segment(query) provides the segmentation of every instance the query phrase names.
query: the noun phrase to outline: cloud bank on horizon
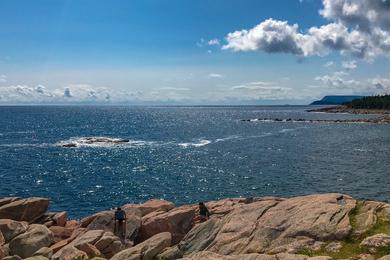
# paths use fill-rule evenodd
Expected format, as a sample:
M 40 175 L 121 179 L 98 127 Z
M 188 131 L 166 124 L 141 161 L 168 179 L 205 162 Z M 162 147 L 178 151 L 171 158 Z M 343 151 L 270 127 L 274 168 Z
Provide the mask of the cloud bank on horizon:
M 289 77 L 281 77 L 271 81 L 265 78 L 232 80 L 232 75 L 213 68 L 202 75 L 191 75 L 177 83 L 170 85 L 171 79 L 162 80 L 168 85 L 151 86 L 147 89 L 128 90 L 106 87 L 102 84 L 60 84 L 63 86 L 50 88 L 41 84 L 33 86 L 26 84 L 11 84 L 8 75 L 0 73 L 0 104 L 19 103 L 29 104 L 106 103 L 124 103 L 141 104 L 158 103 L 171 104 L 216 103 L 220 104 L 261 102 L 266 100 L 283 102 L 287 100 L 297 102 L 316 99 L 326 94 L 350 94 L 369 95 L 390 93 L 390 73 L 379 75 L 374 73 L 362 79 L 358 79 L 351 76 L 363 63 L 372 64 L 379 59 L 390 60 L 390 0 L 321 0 L 322 6 L 318 13 L 326 23 L 322 25 L 312 26 L 303 31 L 297 23 L 292 24 L 287 21 L 269 18 L 250 28 L 228 32 L 224 39 L 202 37 L 194 44 L 198 49 L 206 48 L 208 57 L 217 52 L 221 55 L 239 55 L 238 52 L 249 53 L 285 54 L 304 59 L 317 58 L 324 59 L 328 56 L 339 55 L 341 61 L 325 60 L 321 66 L 327 73 L 317 75 L 303 86 L 296 87 Z M 199 84 L 205 84 L 209 88 L 197 90 L 195 84 L 185 85 L 190 80 L 201 80 Z M 305 0 L 299 3 L 305 5 Z M 298 62 L 296 66 L 302 66 Z

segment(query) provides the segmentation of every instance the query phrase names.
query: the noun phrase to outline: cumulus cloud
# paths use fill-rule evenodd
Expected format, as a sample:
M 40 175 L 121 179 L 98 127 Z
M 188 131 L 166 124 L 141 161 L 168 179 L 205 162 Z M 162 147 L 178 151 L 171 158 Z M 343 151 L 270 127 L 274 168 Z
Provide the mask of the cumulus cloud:
M 386 56 L 390 57 L 390 14 L 390 0 L 323 0 L 324 7 L 319 13 L 331 22 L 327 24 L 319 27 L 311 27 L 305 32 L 301 32 L 297 24 L 292 25 L 285 21 L 281 21 L 272 19 L 268 19 L 248 30 L 242 30 L 229 33 L 226 38 L 227 43 L 221 49 L 230 49 L 236 51 L 261 51 L 269 53 L 289 53 L 303 57 L 312 56 L 323 56 L 329 54 L 330 52 L 337 51 L 344 55 L 348 54 L 357 57 L 372 60 L 378 56 Z
M 350 61 L 344 61 L 342 64 L 342 68 L 345 69 L 349 71 L 349 70 L 353 70 L 357 68 L 357 64 L 355 63 L 358 63 L 354 60 Z
M 323 0 L 324 9 L 320 10 L 320 14 L 327 19 L 346 24 L 352 27 L 356 27 L 362 30 L 369 31 L 371 28 L 376 27 L 383 28 L 385 31 L 390 29 L 390 0 Z

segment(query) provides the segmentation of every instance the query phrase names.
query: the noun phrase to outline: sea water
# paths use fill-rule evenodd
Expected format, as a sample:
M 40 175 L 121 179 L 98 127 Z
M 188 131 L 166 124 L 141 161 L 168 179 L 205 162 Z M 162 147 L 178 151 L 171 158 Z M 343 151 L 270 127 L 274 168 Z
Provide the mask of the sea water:
M 390 124 L 350 123 L 335 123 L 331 122 L 315 123 L 305 122 L 241 121 L 255 118 L 302 119 L 354 119 L 362 116 L 343 114 L 307 113 L 308 107 L 293 106 L 269 107 L 256 106 L 220 107 L 152 107 L 106 106 L 1 106 L 0 111 L 0 196 L 18 196 L 22 197 L 39 196 L 50 198 L 50 211 L 67 210 L 72 218 L 79 218 L 100 210 L 104 210 L 127 203 L 139 203 L 155 197 L 170 200 L 178 205 L 232 197 L 275 196 L 291 196 L 314 193 L 331 192 L 341 192 L 360 198 L 388 201 L 390 197 Z M 103 138 L 109 140 L 126 140 L 126 142 L 90 142 L 91 138 Z M 71 142 L 75 147 L 62 147 Z

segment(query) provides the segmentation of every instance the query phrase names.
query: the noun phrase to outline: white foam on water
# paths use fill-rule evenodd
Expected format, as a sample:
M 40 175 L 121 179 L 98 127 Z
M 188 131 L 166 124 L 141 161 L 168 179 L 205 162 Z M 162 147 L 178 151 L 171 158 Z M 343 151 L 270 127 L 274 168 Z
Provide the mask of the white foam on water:
M 219 138 L 214 141 L 216 142 L 220 142 L 227 141 L 235 139 L 238 139 L 242 137 L 238 135 L 231 135 L 233 136 L 229 136 L 224 138 Z
M 187 143 L 179 143 L 179 146 L 186 148 L 189 147 L 202 147 L 207 145 L 213 142 L 209 141 L 211 140 L 202 139 L 197 142 Z
M 284 133 L 294 131 L 297 129 L 285 128 L 287 129 L 283 129 L 278 132 L 280 133 Z
M 28 143 L 13 143 L 9 144 L 0 144 L 0 147 L 18 148 L 29 147 L 34 147 L 43 148 L 51 146 L 51 144 L 45 143 L 34 144 Z

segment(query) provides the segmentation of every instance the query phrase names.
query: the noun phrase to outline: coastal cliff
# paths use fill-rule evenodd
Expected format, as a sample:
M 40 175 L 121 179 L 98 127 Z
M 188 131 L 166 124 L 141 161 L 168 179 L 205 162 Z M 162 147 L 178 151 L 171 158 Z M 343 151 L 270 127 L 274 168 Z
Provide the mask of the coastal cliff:
M 287 198 L 270 197 L 225 199 L 205 203 L 212 215 L 209 220 L 193 226 L 192 219 L 197 213 L 197 205 L 187 205 L 176 207 L 173 203 L 162 200 L 151 200 L 141 204 L 128 204 L 121 206 L 127 216 L 125 238 L 120 238 L 114 234 L 114 211 L 103 211 L 79 220 L 68 220 L 66 212 L 47 212 L 49 200 L 44 198 L 30 198 L 24 199 L 13 197 L 0 199 L 0 259 L 8 260 L 25 259 L 31 260 L 100 259 L 126 260 L 131 259 L 232 259 L 256 260 L 307 259 L 390 259 L 390 204 L 381 202 L 357 200 L 347 195 L 330 193 Z

